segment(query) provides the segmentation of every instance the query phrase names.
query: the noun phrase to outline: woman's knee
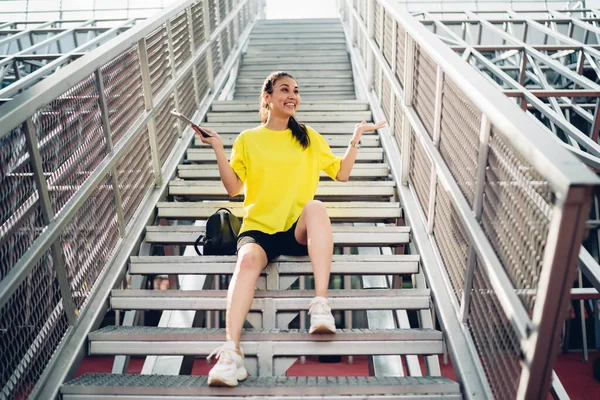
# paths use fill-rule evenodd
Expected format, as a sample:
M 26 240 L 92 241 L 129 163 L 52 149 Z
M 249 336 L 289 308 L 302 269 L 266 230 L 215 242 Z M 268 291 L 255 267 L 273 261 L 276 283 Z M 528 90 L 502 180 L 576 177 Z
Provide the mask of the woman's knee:
M 249 243 L 240 248 L 238 252 L 237 265 L 237 269 L 241 271 L 253 272 L 258 274 L 265 267 L 267 262 L 266 255 L 263 249 L 258 245 L 253 243 Z
M 307 215 L 313 217 L 317 217 L 328 218 L 327 211 L 324 203 L 318 200 L 310 200 L 305 206 L 303 212 Z

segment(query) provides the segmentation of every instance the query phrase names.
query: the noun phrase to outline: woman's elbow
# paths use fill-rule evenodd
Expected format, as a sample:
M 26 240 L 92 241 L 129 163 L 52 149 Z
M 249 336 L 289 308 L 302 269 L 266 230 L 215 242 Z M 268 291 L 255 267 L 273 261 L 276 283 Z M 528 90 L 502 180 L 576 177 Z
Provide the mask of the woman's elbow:
M 349 178 L 350 177 L 342 174 L 338 174 L 336 177 L 336 180 L 342 182 L 348 182 Z

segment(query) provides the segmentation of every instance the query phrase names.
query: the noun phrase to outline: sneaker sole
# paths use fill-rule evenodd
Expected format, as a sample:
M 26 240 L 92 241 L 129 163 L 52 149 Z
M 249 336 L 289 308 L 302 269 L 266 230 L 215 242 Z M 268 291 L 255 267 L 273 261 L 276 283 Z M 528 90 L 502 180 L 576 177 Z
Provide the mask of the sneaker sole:
M 239 381 L 244 381 L 248 376 L 248 371 L 243 367 L 238 369 L 236 378 L 211 377 L 208 378 L 208 385 L 215 387 L 234 387 L 238 385 Z
M 336 328 L 325 324 L 319 324 L 321 325 L 311 326 L 309 332 L 311 334 L 315 333 L 330 334 L 335 334 L 336 332 Z

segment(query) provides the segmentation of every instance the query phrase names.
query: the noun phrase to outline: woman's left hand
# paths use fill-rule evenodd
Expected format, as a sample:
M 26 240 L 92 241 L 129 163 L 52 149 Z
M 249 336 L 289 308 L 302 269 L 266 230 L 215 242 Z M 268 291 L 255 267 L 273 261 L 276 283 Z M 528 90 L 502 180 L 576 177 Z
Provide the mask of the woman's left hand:
M 355 139 L 359 139 L 362 134 L 367 132 L 371 132 L 380 129 L 384 128 L 386 125 L 386 121 L 384 120 L 379 122 L 375 124 L 367 124 L 367 122 L 363 120 L 361 123 L 356 124 L 354 132 L 354 137 Z

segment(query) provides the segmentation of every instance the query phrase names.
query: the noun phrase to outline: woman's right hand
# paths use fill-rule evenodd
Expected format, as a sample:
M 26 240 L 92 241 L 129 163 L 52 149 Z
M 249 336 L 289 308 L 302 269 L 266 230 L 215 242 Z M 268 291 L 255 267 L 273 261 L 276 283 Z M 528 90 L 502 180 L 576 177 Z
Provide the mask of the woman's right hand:
M 211 146 L 215 150 L 219 149 L 219 148 L 223 149 L 224 147 L 222 140 L 217 132 L 211 129 L 207 128 L 203 126 L 202 129 L 211 135 L 211 137 L 207 138 L 202 135 L 201 131 L 194 126 L 192 128 L 198 135 L 203 143 Z

